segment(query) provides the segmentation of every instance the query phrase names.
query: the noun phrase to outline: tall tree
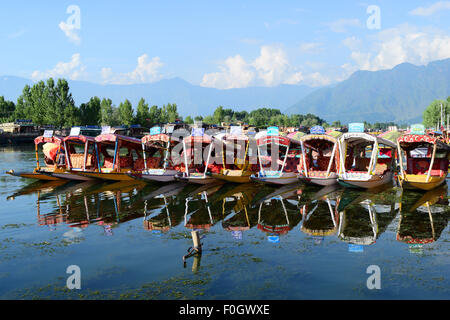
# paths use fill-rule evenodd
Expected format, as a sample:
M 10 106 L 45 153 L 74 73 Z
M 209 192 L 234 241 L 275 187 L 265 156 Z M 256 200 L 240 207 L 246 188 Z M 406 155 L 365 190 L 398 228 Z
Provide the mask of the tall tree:
M 434 128 L 439 124 L 441 123 L 441 103 L 442 105 L 443 115 L 443 119 L 444 123 L 446 122 L 447 118 L 447 114 L 449 114 L 450 112 L 450 102 L 448 98 L 447 101 L 443 100 L 434 100 L 425 110 L 423 114 L 423 122 L 424 126 L 430 128 Z
M 161 110 L 158 106 L 154 105 L 150 108 L 149 115 L 150 123 L 150 127 L 151 126 L 162 122 L 161 117 Z
M 146 103 L 144 98 L 141 98 L 139 102 L 137 107 L 135 123 L 140 124 L 140 125 L 145 127 L 149 126 L 149 121 L 148 119 L 150 118 L 149 107 L 148 103 Z
M 120 103 L 118 110 L 120 123 L 124 125 L 130 125 L 132 124 L 134 119 L 133 110 L 131 102 L 127 99 L 122 103 Z
M 95 96 L 90 99 L 89 102 L 81 104 L 80 107 L 80 111 L 81 123 L 84 125 L 99 125 L 101 122 L 101 102 L 100 98 Z
M 12 121 L 14 120 L 15 106 L 14 102 L 10 101 L 4 99 L 4 96 L 0 96 L 0 122 L 7 122 Z
M 105 126 L 109 125 L 112 126 L 114 121 L 114 112 L 112 102 L 112 100 L 110 99 L 103 98 L 101 102 L 100 109 L 100 121 L 101 125 Z

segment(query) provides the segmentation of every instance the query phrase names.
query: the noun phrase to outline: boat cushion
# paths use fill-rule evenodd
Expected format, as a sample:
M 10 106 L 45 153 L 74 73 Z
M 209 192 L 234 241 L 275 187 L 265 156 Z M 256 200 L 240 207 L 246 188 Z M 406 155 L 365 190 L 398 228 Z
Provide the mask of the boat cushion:
M 84 154 L 71 154 L 70 156 L 71 166 L 74 168 L 83 168 L 84 160 Z M 93 166 L 93 158 L 92 154 L 88 154 L 86 160 L 86 168 Z
M 431 160 L 430 158 L 409 158 L 407 162 L 407 173 L 410 174 L 420 175 L 421 174 L 427 174 L 428 172 Z M 431 175 L 436 176 L 441 176 L 445 174 L 448 170 L 448 163 L 449 163 L 448 159 L 435 159 L 434 163 L 432 168 Z

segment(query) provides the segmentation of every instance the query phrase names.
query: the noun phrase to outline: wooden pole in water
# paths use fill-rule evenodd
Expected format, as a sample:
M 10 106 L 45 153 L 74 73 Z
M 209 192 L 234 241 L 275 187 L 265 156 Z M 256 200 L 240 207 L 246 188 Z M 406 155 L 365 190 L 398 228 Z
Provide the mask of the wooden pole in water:
M 195 251 L 200 252 L 201 252 L 202 249 L 201 248 L 200 238 L 198 232 L 199 231 L 192 231 L 191 234 L 193 242 L 193 247 Z

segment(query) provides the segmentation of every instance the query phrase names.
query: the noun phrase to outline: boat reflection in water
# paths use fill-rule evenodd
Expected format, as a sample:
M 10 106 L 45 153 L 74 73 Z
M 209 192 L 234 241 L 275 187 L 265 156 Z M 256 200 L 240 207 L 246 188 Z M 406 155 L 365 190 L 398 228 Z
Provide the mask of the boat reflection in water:
M 258 221 L 257 228 L 268 235 L 268 242 L 277 243 L 280 241 L 280 235 L 285 235 L 290 231 L 301 221 L 301 217 L 298 213 L 298 192 L 299 188 L 298 184 L 290 184 L 278 189 L 274 192 L 264 197 L 255 203 L 255 206 L 258 207 Z
M 156 233 L 161 232 L 166 233 L 172 228 L 178 225 L 182 220 L 182 214 L 179 213 L 184 211 L 180 204 L 184 204 L 184 202 L 176 200 L 181 199 L 180 193 L 186 188 L 187 184 L 183 182 L 176 182 L 161 187 L 142 198 L 144 201 L 144 214 L 143 223 L 144 229 Z
M 421 192 L 405 191 L 402 196 L 402 203 L 396 240 L 408 244 L 410 252 L 415 253 L 422 253 L 424 245 L 428 245 L 438 240 L 448 223 L 450 210 L 447 198 L 447 184 L 425 193 Z M 413 203 L 409 207 L 407 203 Z
M 49 226 L 51 230 L 55 229 L 58 224 L 65 224 L 72 228 L 75 232 L 79 232 L 91 224 L 103 226 L 106 235 L 112 235 L 112 228 L 119 223 L 132 220 L 143 215 L 142 214 L 144 203 L 139 199 L 144 195 L 139 191 L 147 186 L 145 183 L 133 181 L 123 181 L 115 183 L 105 183 L 99 184 L 95 181 L 77 182 L 69 182 L 66 180 L 52 181 L 37 184 L 33 183 L 25 187 L 7 198 L 12 200 L 19 196 L 29 194 L 36 193 L 37 197 L 36 205 L 38 225 L 45 226 Z M 56 209 L 48 213 L 42 213 L 41 207 L 44 202 L 56 200 Z M 69 232 L 63 235 L 71 237 L 73 233 Z
M 240 240 L 243 238 L 243 232 L 249 230 L 257 224 L 257 218 L 254 209 L 250 208 L 250 204 L 252 200 L 258 192 L 260 188 L 259 186 L 252 183 L 248 183 L 239 185 L 224 194 L 220 200 L 222 203 L 222 226 L 224 230 L 231 232 L 233 238 Z
M 313 237 L 316 244 L 321 244 L 324 238 L 324 237 L 334 235 L 337 233 L 339 222 L 339 213 L 337 209 L 339 205 L 341 194 L 343 190 L 338 186 L 337 185 L 325 187 L 313 194 L 310 199 L 304 199 L 306 195 L 302 194 L 303 198 L 300 204 L 300 212 L 302 215 L 302 222 L 301 231 Z
M 185 205 L 184 226 L 189 229 L 207 231 L 219 221 L 221 220 L 222 216 L 217 208 L 213 209 L 214 202 L 220 195 L 219 190 L 221 190 L 225 183 L 221 181 L 217 181 L 212 183 L 204 185 L 189 193 L 185 199 Z
M 362 252 L 365 246 L 374 244 L 379 236 L 385 231 L 388 226 L 396 216 L 399 208 L 398 202 L 401 195 L 401 189 L 395 188 L 381 187 L 382 189 L 377 188 L 370 191 L 362 192 L 355 192 L 350 189 L 345 189 L 341 196 L 340 202 L 338 207 L 339 215 L 339 219 L 338 236 L 340 240 L 349 243 L 349 252 Z

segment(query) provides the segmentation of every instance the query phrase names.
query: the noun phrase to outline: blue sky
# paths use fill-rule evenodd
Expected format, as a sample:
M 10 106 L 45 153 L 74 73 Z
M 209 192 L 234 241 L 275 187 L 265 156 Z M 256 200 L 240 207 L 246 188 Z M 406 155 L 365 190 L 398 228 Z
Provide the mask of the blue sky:
M 375 70 L 389 69 L 402 62 L 408 62 L 420 65 L 433 61 L 450 57 L 450 1 L 375 1 L 371 2 L 351 1 L 165 1 L 61 1 L 42 0 L 38 2 L 25 1 L 3 2 L 0 6 L 0 32 L 1 44 L 0 75 L 14 75 L 38 80 L 51 76 L 102 83 L 119 83 L 123 84 L 152 82 L 167 78 L 180 77 L 194 84 L 223 89 L 260 85 L 273 86 L 285 83 L 320 86 L 343 80 L 357 70 Z M 379 10 L 379 20 L 373 15 L 376 11 L 367 12 L 369 5 Z M 66 12 L 70 6 L 76 6 L 80 12 L 79 21 L 75 11 Z M 368 27 L 367 20 L 372 18 L 372 25 Z

